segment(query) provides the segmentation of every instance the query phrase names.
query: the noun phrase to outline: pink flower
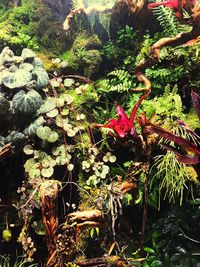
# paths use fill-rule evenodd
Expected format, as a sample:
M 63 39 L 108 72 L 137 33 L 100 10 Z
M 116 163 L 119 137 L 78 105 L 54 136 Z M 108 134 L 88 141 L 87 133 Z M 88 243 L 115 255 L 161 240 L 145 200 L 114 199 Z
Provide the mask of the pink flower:
M 135 137 L 136 137 L 136 132 L 134 127 L 130 120 L 127 116 L 123 109 L 120 105 L 117 105 L 116 110 L 116 114 L 117 112 L 118 118 L 116 119 L 110 119 L 108 124 L 102 125 L 98 125 L 105 128 L 109 128 L 113 130 L 120 138 L 123 138 L 129 134 Z
M 134 126 L 134 122 L 136 114 L 137 111 L 142 101 L 148 96 L 149 92 L 144 94 L 143 94 L 139 100 L 137 102 L 133 108 L 132 111 L 130 118 L 129 118 L 121 106 L 122 105 L 117 105 L 116 108 L 116 112 L 118 116 L 118 118 L 116 119 L 109 119 L 109 123 L 107 124 L 97 124 L 94 126 L 99 127 L 108 128 L 113 130 L 117 135 L 118 137 L 123 138 L 129 135 L 130 135 L 134 138 L 138 137 Z

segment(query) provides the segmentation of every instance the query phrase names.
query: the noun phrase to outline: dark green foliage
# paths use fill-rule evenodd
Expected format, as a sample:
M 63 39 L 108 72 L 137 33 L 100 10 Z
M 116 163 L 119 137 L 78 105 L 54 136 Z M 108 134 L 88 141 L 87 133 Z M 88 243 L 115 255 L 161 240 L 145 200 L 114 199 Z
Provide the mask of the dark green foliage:
M 36 112 L 40 107 L 43 101 L 41 96 L 37 91 L 33 90 L 31 90 L 26 93 L 26 92 L 22 90 L 15 94 L 15 95 L 12 100 L 12 106 L 14 113 L 18 114 L 21 116 L 27 116 L 35 114 Z
M 146 261 L 147 265 L 143 264 L 142 266 L 150 266 L 154 267 L 153 261 L 156 260 L 162 264 L 158 266 L 182 267 L 183 266 L 198 266 L 199 261 L 198 248 L 199 241 L 198 236 L 198 231 L 199 225 L 198 223 L 200 214 L 199 213 L 198 204 L 196 205 L 192 205 L 181 207 L 183 208 L 174 207 L 165 212 L 161 212 L 161 216 L 158 220 L 154 222 L 149 238 L 151 239 L 151 249 L 146 247 L 146 252 L 150 252 L 150 255 Z
M 49 79 L 48 75 L 43 66 L 42 62 L 39 58 L 35 57 L 35 53 L 29 49 L 23 49 L 21 56 L 15 56 L 13 52 L 7 47 L 3 49 L 0 55 L 0 65 L 1 69 L 0 72 L 1 77 L 0 86 L 1 93 L 0 98 L 0 121 L 1 125 L 5 124 L 5 128 L 1 130 L 1 134 L 6 139 L 2 140 L 1 145 L 8 143 L 10 143 L 15 147 L 16 151 L 20 150 L 27 139 L 26 138 L 34 135 L 37 127 L 41 125 L 43 120 L 36 114 L 43 102 L 42 95 L 33 89 L 41 89 L 47 86 Z M 24 129 L 24 135 L 22 132 Z
M 76 71 L 74 72 L 79 73 L 88 77 L 98 72 L 101 60 L 101 56 L 99 50 L 101 44 L 99 39 L 98 39 L 97 35 L 93 35 L 89 36 L 85 33 L 85 34 L 80 33 L 82 34 L 78 35 L 73 44 L 70 50 L 62 55 L 61 58 L 67 61 L 68 65 L 66 66 L 72 71 Z

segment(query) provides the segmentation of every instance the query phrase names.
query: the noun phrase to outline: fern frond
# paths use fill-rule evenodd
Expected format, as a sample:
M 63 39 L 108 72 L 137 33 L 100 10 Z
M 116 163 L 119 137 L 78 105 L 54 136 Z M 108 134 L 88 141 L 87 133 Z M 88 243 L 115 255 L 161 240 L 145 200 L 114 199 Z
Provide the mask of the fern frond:
M 189 31 L 190 27 L 187 26 L 180 23 L 177 18 L 174 11 L 171 9 L 167 7 L 163 6 L 159 6 L 152 9 L 153 13 L 157 18 L 160 24 L 164 31 L 168 36 L 172 35 L 176 35 L 181 32 Z M 157 2 L 161 1 L 159 0 L 155 1 Z
M 133 79 L 134 79 L 132 75 L 127 71 L 122 69 L 117 69 L 111 72 L 107 75 L 110 79 L 105 79 L 100 81 L 97 86 L 98 88 L 97 90 L 100 92 L 113 92 L 115 91 L 121 93 L 125 91 L 128 91 L 128 89 L 133 87 L 134 82 Z

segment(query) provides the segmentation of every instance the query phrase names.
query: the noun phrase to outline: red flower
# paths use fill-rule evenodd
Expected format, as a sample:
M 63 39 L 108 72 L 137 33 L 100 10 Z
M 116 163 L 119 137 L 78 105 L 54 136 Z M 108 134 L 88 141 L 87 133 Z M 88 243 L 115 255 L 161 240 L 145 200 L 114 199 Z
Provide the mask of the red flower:
M 118 116 L 118 118 L 116 119 L 110 119 L 108 124 L 102 125 L 97 125 L 105 128 L 109 128 L 115 131 L 115 132 L 120 138 L 124 138 L 125 136 L 129 134 L 135 137 L 136 137 L 136 133 L 135 128 L 128 117 L 127 116 L 123 109 L 119 104 L 116 108 L 116 112 Z
M 118 118 L 116 119 L 109 119 L 109 123 L 107 124 L 97 124 L 94 126 L 99 127 L 108 128 L 113 130 L 117 135 L 118 137 L 123 138 L 127 136 L 127 135 L 131 135 L 134 138 L 138 137 L 134 126 L 134 122 L 136 114 L 137 111 L 142 101 L 147 97 L 149 93 L 146 93 L 141 96 L 141 97 L 137 102 L 133 108 L 132 111 L 130 118 L 129 118 L 121 106 L 122 105 L 117 105 L 116 108 L 116 112 L 118 116 Z

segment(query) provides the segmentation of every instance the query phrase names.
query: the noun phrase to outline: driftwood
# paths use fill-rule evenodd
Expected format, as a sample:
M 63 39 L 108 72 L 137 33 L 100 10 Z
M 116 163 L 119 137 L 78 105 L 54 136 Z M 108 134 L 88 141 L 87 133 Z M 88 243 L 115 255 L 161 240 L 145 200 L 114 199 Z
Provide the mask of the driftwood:
M 78 221 L 76 222 L 91 221 L 101 221 L 102 219 L 102 212 L 99 210 L 88 210 L 86 211 L 79 211 L 71 213 L 68 215 L 69 221 L 71 222 Z
M 0 150 L 0 161 L 4 159 L 14 153 L 13 148 L 11 143 L 6 144 L 4 147 L 3 146 Z
M 191 32 L 187 33 L 181 33 L 175 36 L 171 37 L 162 38 L 155 43 L 150 47 L 150 57 L 147 59 L 142 59 L 139 63 L 135 68 L 135 74 L 137 78 L 140 82 L 144 83 L 144 87 L 135 89 L 130 89 L 130 91 L 143 92 L 150 92 L 152 86 L 150 80 L 146 77 L 144 73 L 146 68 L 151 67 L 149 66 L 155 65 L 159 62 L 160 52 L 160 50 L 164 47 L 170 46 L 174 47 L 179 45 L 183 45 L 192 40 L 196 38 L 200 35 L 200 5 L 199 1 L 196 0 L 195 5 L 191 4 L 191 0 L 186 0 L 184 8 L 186 8 L 188 13 L 191 15 L 191 19 L 190 24 L 192 25 L 192 29 Z M 182 17 L 178 18 L 182 23 Z
M 81 267 L 108 267 L 106 266 L 110 265 L 114 267 L 134 267 L 134 266 L 129 264 L 125 259 L 121 259 L 117 256 L 104 256 L 106 257 L 101 257 L 89 259 L 85 259 L 84 261 L 77 262 L 76 264 Z

